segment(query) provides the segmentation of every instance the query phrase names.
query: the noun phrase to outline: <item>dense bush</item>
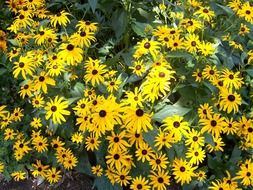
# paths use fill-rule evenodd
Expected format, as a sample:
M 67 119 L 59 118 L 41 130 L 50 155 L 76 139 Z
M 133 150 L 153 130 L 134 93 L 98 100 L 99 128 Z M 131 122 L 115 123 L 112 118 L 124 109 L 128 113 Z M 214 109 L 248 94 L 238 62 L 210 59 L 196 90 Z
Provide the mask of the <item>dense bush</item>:
M 0 66 L 1 86 L 0 127 L 0 169 L 6 180 L 13 179 L 17 181 L 29 178 L 39 178 L 46 181 L 51 185 L 59 183 L 74 170 L 94 177 L 94 187 L 101 189 L 164 189 L 177 186 L 183 189 L 197 189 L 228 190 L 250 189 L 253 185 L 253 169 L 252 154 L 253 142 L 252 97 L 251 92 L 253 72 L 252 62 L 253 56 L 252 32 L 253 28 L 253 6 L 250 1 L 233 0 L 221 1 L 216 0 L 208 1 L 186 0 L 182 1 L 98 0 L 81 1 L 73 0 L 9 0 L 1 2 L 0 21 L 1 25 L 0 38 L 1 61 Z

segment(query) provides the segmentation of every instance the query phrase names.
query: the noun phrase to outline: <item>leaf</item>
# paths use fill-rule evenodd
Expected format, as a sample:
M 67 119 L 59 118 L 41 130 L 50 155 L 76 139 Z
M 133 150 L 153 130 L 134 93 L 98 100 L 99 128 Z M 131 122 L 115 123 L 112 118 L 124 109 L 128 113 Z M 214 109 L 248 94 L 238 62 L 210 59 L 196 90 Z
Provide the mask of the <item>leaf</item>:
M 82 97 L 83 93 L 83 92 L 85 88 L 83 83 L 77 82 L 74 87 L 72 91 L 71 89 L 71 93 L 72 97 Z
M 245 72 L 246 70 L 247 74 L 251 76 L 252 78 L 253 76 L 253 69 L 246 69 Z
M 90 162 L 89 161 L 87 156 L 87 152 L 80 154 L 78 158 L 79 158 L 78 161 L 78 165 L 77 163 L 76 169 L 78 172 L 83 173 L 88 175 L 92 175 Z
M 113 13 L 112 18 L 112 27 L 115 33 L 117 39 L 119 39 L 126 30 L 128 22 L 127 14 L 124 9 L 119 9 Z
M 242 151 L 240 150 L 238 146 L 234 146 L 234 148 L 231 155 L 229 162 L 232 162 L 235 166 L 240 159 L 241 161 L 241 155 Z
M 6 73 L 7 71 L 8 70 L 4 68 L 0 68 L 0 76 Z
M 90 6 L 93 13 L 95 13 L 95 12 L 97 5 L 97 0 L 88 0 L 88 2 Z
M 204 134 L 205 140 L 206 143 L 212 145 L 210 146 L 215 146 L 214 139 L 213 141 L 213 136 L 211 134 L 207 133 Z
M 143 137 L 145 141 L 150 145 L 148 146 L 151 146 L 153 150 L 154 150 L 158 149 L 155 147 L 155 137 L 156 137 L 158 133 L 158 130 L 155 126 L 154 129 L 145 133 L 143 133 Z
M 223 12 L 224 12 L 229 15 L 233 15 L 234 14 L 233 10 L 228 7 L 229 6 L 224 6 L 217 3 L 214 4 L 223 10 Z
M 100 176 L 102 177 L 97 177 L 94 181 L 93 188 L 93 190 L 95 186 L 98 190 L 123 190 L 123 188 L 117 184 L 113 185 L 110 182 L 105 176 Z
M 176 105 L 168 105 L 166 106 L 161 110 L 155 114 L 154 114 L 153 118 L 155 121 L 162 122 L 165 118 L 170 116 L 177 115 L 183 116 L 189 112 L 192 109 L 183 107 Z
M 144 31 L 145 31 L 146 24 L 144 23 L 137 22 L 133 22 L 131 26 L 134 32 L 138 35 L 142 37 L 145 37 L 146 35 Z

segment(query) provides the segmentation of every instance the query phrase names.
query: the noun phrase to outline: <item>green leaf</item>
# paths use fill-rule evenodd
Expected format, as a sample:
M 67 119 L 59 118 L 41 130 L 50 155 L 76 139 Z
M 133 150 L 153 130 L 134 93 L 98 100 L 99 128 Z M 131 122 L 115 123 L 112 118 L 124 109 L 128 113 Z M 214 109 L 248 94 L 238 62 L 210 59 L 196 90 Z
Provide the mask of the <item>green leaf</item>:
M 131 26 L 134 32 L 138 35 L 142 37 L 145 37 L 146 35 L 144 31 L 145 31 L 146 24 L 144 23 L 137 22 L 133 22 Z
M 126 30 L 128 22 L 127 14 L 124 9 L 119 9 L 113 13 L 112 18 L 112 27 L 115 33 L 117 39 L 119 39 Z
M 232 162 L 235 166 L 240 159 L 241 161 L 241 155 L 242 151 L 240 150 L 238 146 L 235 146 L 232 152 L 229 162 Z
M 72 97 L 82 97 L 83 96 L 83 92 L 85 88 L 83 83 L 77 82 L 74 87 L 72 91 L 71 89 L 71 93 Z
M 177 115 L 183 116 L 188 113 L 191 109 L 192 108 L 187 108 L 176 105 L 168 105 L 166 106 L 161 110 L 155 114 L 154 114 L 153 118 L 155 121 L 162 122 L 165 118 L 170 116 Z
M 97 0 L 88 0 L 88 2 L 90 6 L 93 13 L 95 13 L 95 12 L 97 5 Z
M 0 76 L 6 73 L 7 71 L 8 70 L 4 68 L 0 68 Z
M 78 172 L 83 173 L 88 175 L 92 175 L 90 162 L 89 161 L 87 156 L 87 152 L 83 152 L 85 153 L 80 154 L 78 158 L 79 158 L 78 161 L 78 165 L 77 163 L 76 169 Z
M 93 188 L 93 190 L 95 186 L 98 190 L 123 190 L 123 188 L 117 184 L 113 185 L 110 182 L 105 176 L 100 176 L 102 177 L 97 177 L 94 181 Z
M 207 133 L 204 134 L 205 140 L 206 143 L 212 145 L 210 146 L 215 146 L 214 139 L 213 141 L 213 136 L 211 134 Z
M 145 133 L 143 133 L 143 137 L 145 141 L 150 145 L 148 146 L 151 146 L 153 150 L 154 150 L 158 149 L 155 147 L 155 137 L 156 137 L 158 133 L 158 130 L 155 126 L 154 129 Z
M 233 10 L 228 7 L 229 6 L 224 6 L 217 3 L 215 5 L 222 9 L 223 11 L 224 12 L 229 15 L 233 15 L 234 14 Z
M 246 69 L 245 72 L 246 70 L 247 74 L 251 76 L 252 78 L 253 76 L 253 69 Z

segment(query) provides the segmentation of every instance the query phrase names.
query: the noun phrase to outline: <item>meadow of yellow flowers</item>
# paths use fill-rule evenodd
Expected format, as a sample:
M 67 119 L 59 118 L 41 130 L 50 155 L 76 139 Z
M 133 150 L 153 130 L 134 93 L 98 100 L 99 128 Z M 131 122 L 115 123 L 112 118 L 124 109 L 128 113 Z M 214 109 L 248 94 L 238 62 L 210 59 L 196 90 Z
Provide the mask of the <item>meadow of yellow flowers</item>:
M 0 3 L 0 128 L 0 171 L 6 179 L 18 181 L 36 177 L 51 186 L 62 183 L 65 177 L 76 171 L 91 176 L 97 189 L 166 190 L 176 186 L 181 189 L 244 190 L 253 188 L 253 119 L 252 98 L 253 76 L 253 2 L 246 0 L 182 0 L 87 0 L 7 0 Z

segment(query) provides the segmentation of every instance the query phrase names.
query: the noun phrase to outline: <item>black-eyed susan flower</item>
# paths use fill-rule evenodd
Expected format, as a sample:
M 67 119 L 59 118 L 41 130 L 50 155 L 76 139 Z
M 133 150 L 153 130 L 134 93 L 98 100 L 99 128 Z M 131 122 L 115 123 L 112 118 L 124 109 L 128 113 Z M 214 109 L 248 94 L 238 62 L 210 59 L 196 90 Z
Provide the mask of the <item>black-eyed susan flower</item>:
M 177 183 L 180 183 L 181 185 L 190 183 L 192 181 L 192 177 L 196 176 L 195 175 L 194 171 L 197 167 L 190 166 L 190 165 L 186 160 L 182 159 L 175 158 L 173 162 L 173 167 L 172 169 L 174 177 Z
M 85 74 L 84 78 L 86 82 L 86 83 L 91 82 L 92 86 L 93 86 L 97 85 L 101 83 L 105 80 L 103 75 L 107 72 L 106 65 L 102 65 L 99 60 L 95 59 L 94 61 L 90 56 L 88 61 L 86 61 L 86 67 L 85 65 L 86 70 L 86 74 Z
M 57 183 L 60 179 L 62 176 L 61 177 L 61 172 L 59 169 L 57 172 L 57 169 L 53 167 L 53 168 L 47 170 L 46 173 L 46 177 L 47 181 L 51 184 L 53 183 Z
M 32 121 L 30 122 L 30 126 L 36 129 L 40 128 L 41 126 L 42 128 L 42 123 L 41 118 L 37 117 L 34 117 Z
M 133 62 L 133 66 L 129 67 L 129 68 L 133 70 L 132 72 L 136 74 L 137 76 L 141 77 L 145 72 L 146 71 L 145 66 L 142 60 L 138 60 Z
M 13 72 L 14 78 L 17 78 L 21 72 L 22 77 L 25 79 L 28 77 L 26 76 L 32 76 L 34 71 L 34 66 L 33 68 L 32 60 L 27 57 L 21 56 L 20 55 L 19 61 L 14 63 Z
M 250 3 L 251 2 L 246 2 L 242 4 L 242 7 L 241 5 L 237 12 L 237 14 L 248 22 L 250 22 L 252 25 L 253 21 L 253 9 Z
M 144 177 L 140 176 L 138 176 L 134 178 L 133 177 L 130 187 L 131 190 L 149 190 L 151 188 L 149 184 L 149 180 Z
M 37 160 L 35 161 L 37 162 L 32 164 L 33 169 L 32 174 L 34 177 L 40 176 L 41 177 L 46 177 L 47 168 L 48 170 L 49 166 L 47 165 L 43 165 L 41 162 L 41 160 Z
M 24 99 L 26 97 L 31 97 L 33 92 L 33 82 L 30 80 L 27 81 L 22 85 L 20 90 L 19 92 L 20 96 Z
M 93 134 L 90 134 L 90 136 L 86 137 L 85 142 L 85 147 L 88 151 L 91 150 L 91 151 L 98 150 L 99 148 L 99 146 L 101 142 L 99 139 L 99 137 Z
M 21 121 L 24 116 L 23 112 L 24 110 L 19 107 L 16 107 L 12 113 L 11 115 L 13 116 L 11 116 L 14 121 Z
M 198 47 L 200 43 L 199 36 L 195 34 L 189 34 L 185 37 L 184 44 L 185 50 L 191 53 L 196 53 L 198 49 Z
M 216 180 L 216 182 L 213 181 L 211 184 L 213 184 L 208 188 L 211 190 L 227 189 L 229 189 L 229 184 L 226 183 L 219 180 Z
M 71 137 L 71 141 L 74 143 L 81 144 L 83 141 L 83 134 L 79 132 L 74 132 L 76 133 L 73 133 Z
M 81 48 L 77 47 L 77 45 L 70 42 L 68 43 L 62 43 L 59 48 L 60 52 L 59 50 L 58 57 L 63 60 L 62 61 L 67 63 L 69 65 L 76 65 L 82 61 L 83 59 L 83 55 L 82 57 L 83 51 Z
M 10 128 L 6 128 L 4 131 L 4 140 L 14 140 L 14 139 L 16 135 L 16 134 L 14 130 Z
M 163 170 L 158 171 L 160 170 L 156 171 L 158 172 L 152 171 L 151 170 L 151 174 L 149 176 L 150 181 L 150 185 L 152 185 L 152 187 L 157 189 L 160 190 L 165 190 L 168 185 L 170 185 L 170 177 L 168 173 L 169 172 L 167 172 Z
M 63 147 L 65 144 L 65 142 L 61 141 L 58 135 L 57 138 L 52 139 L 51 144 L 52 148 L 56 150 L 57 152 L 63 149 Z
M 69 15 L 70 17 L 70 14 L 63 10 L 62 11 L 57 13 L 57 14 L 51 16 L 50 20 L 50 24 L 55 27 L 58 25 L 66 27 L 67 25 L 70 21 L 68 17 Z
M 198 11 L 197 11 L 193 14 L 196 15 L 200 18 L 203 18 L 203 20 L 210 22 L 213 18 L 215 16 L 215 12 L 211 10 L 210 11 L 210 7 L 203 7 L 201 6 Z
M 156 146 L 158 150 L 160 150 L 165 147 L 168 148 L 172 147 L 173 141 L 174 143 L 173 135 L 174 134 L 170 133 L 159 130 L 159 132 L 155 138 L 155 148 Z
M 216 67 L 216 66 L 205 65 L 207 66 L 204 68 L 203 73 L 202 73 L 204 78 L 210 80 L 208 81 L 212 81 L 218 78 L 219 77 L 219 73 Z
M 107 138 L 106 138 L 109 142 L 108 150 L 109 149 L 116 149 L 116 150 L 120 149 L 126 151 L 128 147 L 129 147 L 131 146 L 127 143 L 126 139 L 125 141 L 124 139 L 126 135 L 125 136 L 125 131 L 123 131 L 118 134 L 116 134 L 116 133 L 112 131 L 111 135 L 107 136 Z
M 154 154 L 151 158 L 149 162 L 149 164 L 151 167 L 153 171 L 160 170 L 158 171 L 162 170 L 166 170 L 167 168 L 168 162 L 169 164 L 167 156 L 165 154 L 159 153 L 161 154 Z
M 240 72 L 235 72 L 235 73 L 232 71 L 226 68 L 227 69 L 224 69 L 221 73 L 220 79 L 223 81 L 224 87 L 228 88 L 229 89 L 236 89 L 236 90 L 240 89 L 243 83 L 242 78 L 240 76 Z
M 92 166 L 91 168 L 92 174 L 93 174 L 99 177 L 103 175 L 103 167 L 102 169 L 101 165 L 95 165 L 97 166 Z
M 192 165 L 198 165 L 203 162 L 206 156 L 205 151 L 200 147 L 196 148 L 189 148 L 186 154 L 186 158 L 190 159 L 189 160 L 189 164 Z
M 213 152 L 217 152 L 219 151 L 223 152 L 224 151 L 223 147 L 225 146 L 225 143 L 224 143 L 222 138 L 220 137 L 213 137 L 214 145 L 210 144 L 206 144 L 208 145 L 206 146 L 209 153 Z
M 106 164 L 110 166 L 110 167 L 114 167 L 118 170 L 122 169 L 124 167 L 128 166 L 127 158 L 130 156 L 125 151 L 121 150 L 116 150 L 110 149 L 112 150 L 108 150 L 108 155 L 106 155 Z
M 195 147 L 195 149 L 199 147 L 203 147 L 205 142 L 205 138 L 201 135 L 201 133 L 194 129 L 191 129 L 191 131 L 190 129 L 186 135 L 186 137 L 185 144 L 189 146 L 194 149 Z
M 197 175 L 197 180 L 201 182 L 205 181 L 207 176 L 205 171 L 201 170 L 197 172 L 196 177 Z
M 142 40 L 143 41 L 137 43 L 136 50 L 136 51 L 140 51 L 144 54 L 146 54 L 150 53 L 152 56 L 153 57 L 155 58 L 158 53 L 159 49 L 160 49 L 159 44 L 159 42 L 151 40 L 146 39 Z
M 246 25 L 242 23 L 241 23 L 240 27 L 239 32 L 238 34 L 242 36 L 244 36 L 250 32 L 250 28 Z
M 130 107 L 126 109 L 124 113 L 125 113 L 123 119 L 124 124 L 125 124 L 127 129 L 132 130 L 138 133 L 145 132 L 146 132 L 153 129 L 153 127 L 151 124 L 151 114 L 145 113 L 145 111 L 143 109 L 139 108 L 130 108 Z
M 215 49 L 215 44 L 213 44 L 209 42 L 207 42 L 203 41 L 199 43 L 198 46 L 198 52 L 200 52 L 203 56 L 208 57 L 206 56 L 210 56 L 214 54 L 215 54 L 216 48 Z
M 150 161 L 151 158 L 153 154 L 153 150 L 152 149 L 147 143 L 143 142 L 144 143 L 141 143 L 135 152 L 135 154 L 137 158 L 137 160 L 142 160 L 140 161 L 144 162 L 147 161 L 145 160 Z
M 48 147 L 48 142 L 46 137 L 40 136 L 35 137 L 37 138 L 32 139 L 32 144 L 35 150 L 40 153 L 44 152 L 48 150 L 47 145 Z
M 46 94 L 47 94 L 48 90 L 48 89 L 47 85 L 55 86 L 56 84 L 55 80 L 49 77 L 47 73 L 43 71 L 39 74 L 39 75 L 35 77 L 34 86 L 34 90 L 38 92 L 41 90 Z
M 200 119 L 199 121 L 202 126 L 201 133 L 207 132 L 212 134 L 213 136 L 217 137 L 221 136 L 219 135 L 223 132 L 223 128 L 227 125 L 226 124 L 224 121 L 224 117 L 217 113 L 212 114 L 214 115 L 210 115 L 205 119 Z
M 68 107 L 68 101 L 64 100 L 64 98 L 62 97 L 56 96 L 53 101 L 51 98 L 50 101 L 46 103 L 45 109 L 46 111 L 46 115 L 45 117 L 48 121 L 48 119 L 52 119 L 53 123 L 58 124 L 56 123 L 61 124 L 63 120 L 64 123 L 66 120 L 64 116 L 70 115 L 70 112 L 67 110 L 66 110 Z
M 80 48 L 88 47 L 92 44 L 91 43 L 96 41 L 96 37 L 95 39 L 94 34 L 95 36 L 94 32 L 91 32 L 87 30 L 82 30 L 84 31 L 79 31 L 70 36 L 70 37 L 69 41 L 73 44 L 77 44 Z
M 26 179 L 26 173 L 25 172 L 20 170 L 21 171 L 15 171 L 11 173 L 11 175 L 15 181 L 18 181 Z
M 70 170 L 74 168 L 75 167 L 76 167 L 78 161 L 76 157 L 72 154 L 67 155 L 64 159 L 63 164 L 63 165 L 65 169 Z
M 78 21 L 78 24 L 76 25 L 76 29 L 77 27 L 79 31 L 85 31 L 96 32 L 98 28 L 98 23 L 89 21 L 88 20 L 84 21 L 80 20 L 82 21 Z
M 44 103 L 45 103 L 44 98 L 41 94 L 39 94 L 35 95 L 32 99 L 32 106 L 35 108 L 39 108 L 43 107 Z
M 220 98 L 221 98 L 219 103 L 220 107 L 220 110 L 226 111 L 227 113 L 231 113 L 233 111 L 235 113 L 237 113 L 242 102 L 242 98 L 241 98 L 240 94 L 236 93 L 237 92 L 232 92 L 232 90 L 228 90 L 224 88 L 220 91 Z
M 116 182 L 120 184 L 122 186 L 127 186 L 130 182 L 132 178 L 129 174 L 130 171 L 126 168 L 122 168 L 116 172 L 115 178 Z

